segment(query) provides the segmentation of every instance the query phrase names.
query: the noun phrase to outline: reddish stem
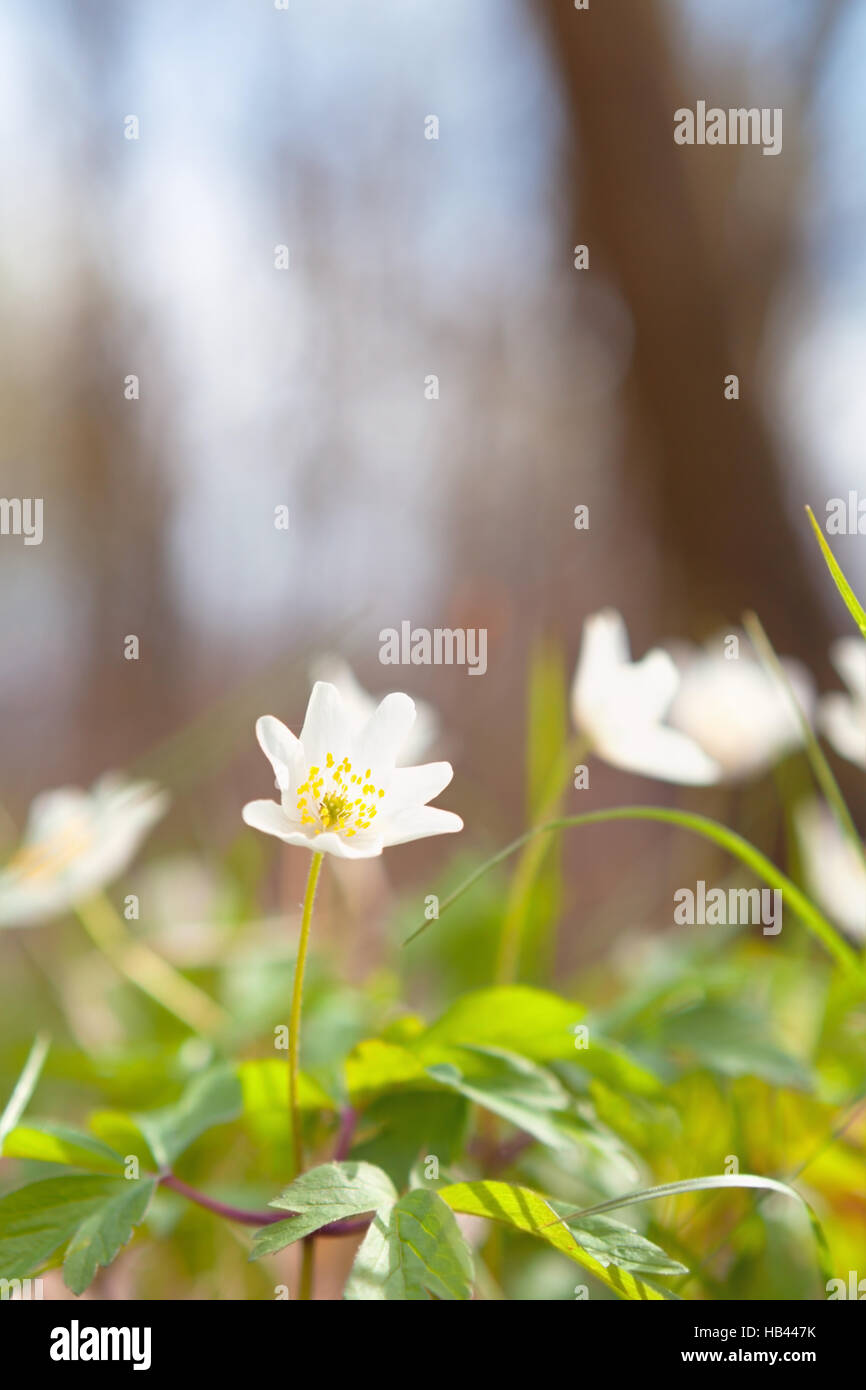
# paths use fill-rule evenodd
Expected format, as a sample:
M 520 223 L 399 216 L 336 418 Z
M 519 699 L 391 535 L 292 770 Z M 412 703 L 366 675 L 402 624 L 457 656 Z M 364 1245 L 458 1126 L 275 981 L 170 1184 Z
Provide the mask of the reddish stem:
M 273 1211 L 255 1212 L 225 1204 L 200 1192 L 170 1172 L 160 1177 L 160 1183 L 215 1214 L 238 1223 L 258 1227 L 289 1219 L 297 1213 Z M 366 1229 L 372 1218 L 360 1217 L 330 1223 L 316 1231 L 316 1236 L 344 1236 L 354 1234 Z

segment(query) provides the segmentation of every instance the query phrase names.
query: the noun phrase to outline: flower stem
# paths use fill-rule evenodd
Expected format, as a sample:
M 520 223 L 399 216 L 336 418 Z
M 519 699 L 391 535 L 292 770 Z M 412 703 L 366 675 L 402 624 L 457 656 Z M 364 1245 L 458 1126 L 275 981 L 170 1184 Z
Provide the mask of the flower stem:
M 106 895 L 101 894 L 75 906 L 76 915 L 93 943 L 129 981 L 160 1004 L 194 1032 L 209 1035 L 220 1031 L 227 1023 L 227 1016 L 209 997 L 145 944 L 132 938 L 126 931 L 118 913 Z
M 304 973 L 316 888 L 323 857 L 322 853 L 313 853 L 306 888 L 295 969 L 289 1028 L 289 1099 L 293 1154 L 294 1176 L 299 1176 L 303 1167 L 303 1147 L 300 1110 L 298 1093 L 301 1013 Z
M 304 1159 L 300 1109 L 298 1092 L 301 1014 L 304 972 L 310 933 L 315 892 L 323 858 L 322 853 L 314 853 L 308 875 L 295 968 L 289 1031 L 289 1099 L 294 1171 L 295 1178 L 302 1172 Z M 312 1296 L 313 1270 L 315 1245 L 313 1237 L 309 1236 L 302 1240 L 299 1301 L 310 1301 Z

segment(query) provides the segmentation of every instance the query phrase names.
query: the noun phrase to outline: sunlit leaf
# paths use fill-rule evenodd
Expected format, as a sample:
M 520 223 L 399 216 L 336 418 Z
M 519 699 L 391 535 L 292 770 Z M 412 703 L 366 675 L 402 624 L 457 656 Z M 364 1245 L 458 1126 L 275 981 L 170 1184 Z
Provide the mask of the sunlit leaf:
M 316 1167 L 301 1175 L 277 1198 L 268 1205 L 295 1213 L 291 1219 L 274 1223 L 256 1232 L 251 1259 L 275 1252 L 332 1222 L 374 1211 L 396 1201 L 396 1190 L 386 1173 L 370 1164 L 362 1162 L 334 1162 Z
M 501 1223 L 515 1231 L 539 1238 L 585 1269 L 622 1298 L 628 1300 L 659 1300 L 675 1297 L 668 1290 L 656 1289 L 627 1270 L 621 1270 L 602 1263 L 579 1244 L 564 1221 L 557 1220 L 557 1214 L 547 1199 L 530 1189 L 495 1180 L 455 1184 L 439 1189 L 439 1195 L 454 1211 L 482 1217 Z
M 344 1298 L 353 1301 L 365 1300 L 412 1301 L 434 1299 L 448 1301 L 468 1300 L 471 1295 L 473 1269 L 471 1252 L 448 1205 L 433 1191 L 416 1189 L 377 1213 L 359 1249 L 344 1291 Z

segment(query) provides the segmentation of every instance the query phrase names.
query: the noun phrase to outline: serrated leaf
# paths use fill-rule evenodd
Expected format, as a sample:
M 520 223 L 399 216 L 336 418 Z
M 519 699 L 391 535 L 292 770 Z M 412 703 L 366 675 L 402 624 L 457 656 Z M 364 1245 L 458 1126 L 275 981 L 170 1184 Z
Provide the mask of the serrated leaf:
M 536 1061 L 573 1057 L 574 1051 L 573 1027 L 585 1013 L 583 1008 L 550 992 L 525 986 L 492 987 L 472 992 L 459 999 L 429 1028 L 412 1043 L 411 1050 L 424 1060 L 435 1063 L 440 1060 L 443 1047 L 449 1044 L 499 1047 Z
M 663 1275 L 680 1275 L 688 1272 L 687 1267 L 670 1256 L 660 1247 L 643 1235 L 622 1223 L 605 1216 L 566 1219 L 566 1224 L 580 1246 L 600 1262 L 635 1272 Z M 559 1201 L 549 1200 L 549 1205 L 558 1215 L 567 1216 L 571 1206 Z
M 82 1293 L 94 1278 L 98 1268 L 108 1266 L 131 1237 L 133 1230 L 143 1219 L 156 1183 L 155 1178 L 135 1181 L 121 1180 L 120 1190 L 83 1221 L 69 1243 L 63 1265 L 64 1283 L 76 1294 Z
M 462 1301 L 471 1298 L 473 1269 L 471 1252 L 450 1209 L 435 1192 L 416 1188 L 389 1207 L 377 1213 L 359 1249 L 344 1291 L 344 1298 L 351 1301 L 418 1301 L 433 1298 L 445 1301 Z
M 628 1300 L 659 1300 L 675 1297 L 667 1290 L 657 1289 L 625 1270 L 605 1266 L 579 1245 L 565 1223 L 557 1220 L 557 1215 L 549 1201 L 531 1189 L 496 1181 L 454 1184 L 440 1189 L 438 1195 L 455 1211 L 488 1218 L 506 1225 L 517 1231 L 540 1238 L 564 1255 L 584 1268 L 622 1298 Z
M 566 1110 L 568 1097 L 555 1077 L 525 1058 L 495 1048 L 473 1048 L 462 1050 L 474 1054 L 486 1063 L 485 1071 L 467 1076 L 461 1068 L 451 1062 L 427 1067 L 428 1075 L 441 1084 L 452 1088 L 473 1102 L 500 1116 L 546 1145 L 558 1149 L 570 1148 L 572 1141 L 567 1131 L 560 1127 L 551 1112 Z
M 264 1227 L 255 1234 L 251 1259 L 275 1252 L 332 1222 L 375 1211 L 396 1201 L 396 1189 L 386 1173 L 371 1164 L 360 1162 L 332 1162 L 315 1168 L 301 1175 L 277 1198 L 270 1202 L 270 1206 L 294 1212 L 293 1218 Z
M 123 1168 L 123 1156 L 100 1140 L 71 1126 L 49 1122 L 33 1121 L 27 1125 L 19 1125 L 8 1134 L 3 1144 L 3 1156 L 67 1165 L 95 1172 L 119 1175 Z
M 81 1292 L 109 1250 L 113 1250 L 110 1260 L 129 1237 L 133 1225 L 142 1218 L 155 1184 L 153 1179 L 128 1180 L 119 1178 L 86 1175 L 50 1178 L 19 1188 L 0 1199 L 0 1277 L 11 1278 L 25 1276 L 83 1231 L 82 1241 L 74 1255 L 66 1282 L 75 1293 Z
M 203 1133 L 215 1125 L 230 1122 L 240 1114 L 242 1102 L 241 1084 L 234 1069 L 228 1066 L 218 1066 L 194 1078 L 176 1103 L 158 1110 L 136 1114 L 132 1117 L 140 1129 L 160 1166 L 168 1166 Z

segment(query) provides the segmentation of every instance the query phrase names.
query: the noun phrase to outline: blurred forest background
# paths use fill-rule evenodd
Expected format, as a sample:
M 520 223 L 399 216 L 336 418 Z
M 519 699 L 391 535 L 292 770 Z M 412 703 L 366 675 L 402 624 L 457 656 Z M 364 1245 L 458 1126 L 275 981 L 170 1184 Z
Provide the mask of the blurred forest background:
M 528 659 L 543 636 L 554 643 L 569 677 L 584 616 L 609 603 L 624 610 L 637 653 L 666 638 L 704 638 L 755 606 L 779 651 L 805 659 L 824 688 L 835 684 L 826 649 L 847 618 L 824 572 L 801 508 L 866 486 L 866 225 L 866 8 L 849 0 L 609 0 L 577 13 L 567 0 L 292 0 L 286 12 L 266 1 L 8 0 L 0 17 L 0 315 L 3 495 L 45 498 L 44 545 L 0 545 L 0 687 L 5 840 L 37 791 L 120 767 L 158 777 L 176 794 L 162 844 L 232 843 L 243 800 L 266 793 L 251 721 L 267 709 L 297 728 L 307 699 L 309 662 L 322 651 L 339 651 L 373 692 L 402 685 L 437 707 L 457 777 L 444 803 L 463 814 L 472 844 L 498 844 L 525 824 L 524 743 Z M 416 625 L 487 627 L 490 665 L 483 680 L 456 668 L 381 668 L 377 632 L 406 618 Z M 756 147 L 684 148 L 673 144 L 673 110 L 696 103 L 784 108 L 784 153 L 768 159 Z M 631 846 L 643 866 L 663 832 L 649 826 L 618 828 L 567 856 L 586 904 L 612 890 L 603 843 Z M 661 789 L 597 766 L 592 804 L 681 798 L 713 812 L 716 794 Z M 862 539 L 837 540 L 838 558 L 861 593 L 866 576 Z M 390 857 L 389 873 L 417 877 L 416 847 Z M 726 373 L 740 375 L 740 401 L 723 399 Z M 125 635 L 139 635 L 141 660 L 124 661 Z M 290 246 L 291 269 L 274 269 L 274 245 Z M 590 270 L 573 268 L 575 244 L 590 246 Z M 574 530 L 574 507 L 590 506 L 590 531 Z M 279 503 L 291 508 L 288 535 L 272 524 Z M 124 378 L 140 376 L 141 400 L 124 399 Z M 841 767 L 839 780 L 856 803 L 855 770 Z M 123 138 L 128 114 L 140 118 L 140 139 Z M 439 140 L 423 138 L 427 115 L 439 117 Z M 427 375 L 439 376 L 440 399 L 425 399 Z M 447 846 L 419 851 L 443 864 Z

